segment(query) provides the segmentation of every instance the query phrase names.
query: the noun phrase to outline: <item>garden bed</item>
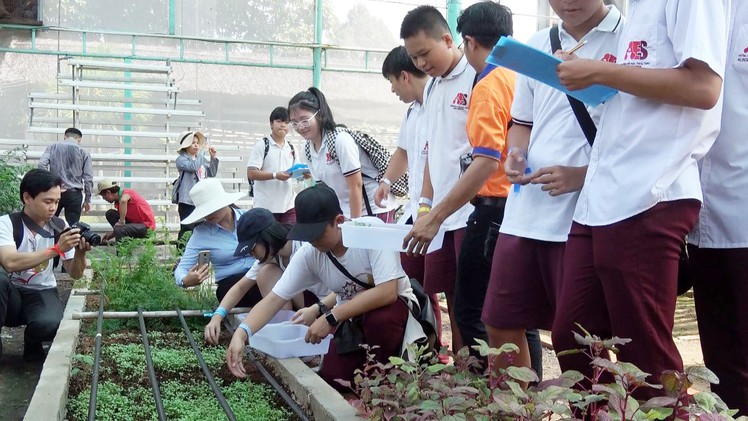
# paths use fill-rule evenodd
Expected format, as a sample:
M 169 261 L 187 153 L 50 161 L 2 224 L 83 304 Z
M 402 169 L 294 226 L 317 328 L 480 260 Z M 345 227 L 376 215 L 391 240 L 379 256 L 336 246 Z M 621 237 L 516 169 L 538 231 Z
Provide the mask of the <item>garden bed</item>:
M 145 352 L 139 332 L 125 330 L 103 335 L 96 414 L 97 419 L 113 419 L 146 420 L 157 419 L 157 412 L 150 381 L 146 368 Z M 184 332 L 171 332 L 149 331 L 148 336 L 155 370 L 167 419 L 185 420 L 228 419 L 207 382 Z M 207 346 L 198 341 L 204 359 L 233 412 L 238 420 L 294 420 L 299 419 L 275 392 L 251 363 L 246 364 L 248 380 L 237 380 L 229 371 L 224 361 L 225 350 L 230 338 L 225 333 L 219 346 Z M 85 322 L 73 362 L 67 410 L 69 420 L 87 419 L 95 342 Z M 194 337 L 202 337 L 202 332 L 193 332 Z

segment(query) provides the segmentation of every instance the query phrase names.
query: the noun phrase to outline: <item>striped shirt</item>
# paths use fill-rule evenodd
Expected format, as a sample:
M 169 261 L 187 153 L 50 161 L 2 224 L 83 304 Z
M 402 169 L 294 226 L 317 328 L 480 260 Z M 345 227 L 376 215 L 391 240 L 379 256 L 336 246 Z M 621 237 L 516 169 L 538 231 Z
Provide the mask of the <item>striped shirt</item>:
M 48 170 L 62 179 L 62 187 L 67 190 L 74 189 L 83 190 L 85 194 L 84 203 L 90 203 L 92 195 L 93 184 L 92 167 L 90 154 L 79 145 L 75 139 L 66 139 L 65 141 L 48 146 L 39 161 L 38 168 Z

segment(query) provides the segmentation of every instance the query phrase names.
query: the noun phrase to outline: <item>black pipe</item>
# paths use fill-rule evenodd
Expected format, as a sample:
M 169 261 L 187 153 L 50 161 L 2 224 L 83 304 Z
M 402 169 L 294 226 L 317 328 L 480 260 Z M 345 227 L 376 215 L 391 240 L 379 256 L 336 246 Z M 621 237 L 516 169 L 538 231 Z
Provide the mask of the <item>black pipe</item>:
M 245 352 L 249 357 L 250 360 L 257 369 L 263 376 L 269 384 L 270 384 L 286 403 L 296 414 L 302 421 L 309 421 L 309 419 L 304 411 L 297 403 L 282 387 L 272 375 L 261 363 L 249 349 L 245 346 Z M 231 334 L 234 330 L 230 323 L 225 320 L 223 322 L 224 325 Z
M 97 327 L 95 339 L 95 351 L 90 395 L 89 402 L 89 406 L 88 421 L 94 421 L 96 411 L 99 368 L 101 349 L 102 332 L 104 301 L 103 291 L 99 296 L 99 306 L 97 322 Z
M 148 373 L 151 383 L 156 407 L 160 421 L 165 421 L 166 419 L 164 408 L 153 363 L 143 315 L 142 307 L 138 305 L 138 316 L 142 341 L 144 346 L 145 356 Z
M 197 358 L 199 364 L 211 388 L 229 419 L 229 421 L 236 421 L 235 415 L 228 404 L 220 389 L 217 385 L 196 343 L 180 309 L 176 307 L 176 311 L 184 331 Z
M 245 352 L 258 370 L 268 382 L 276 391 L 286 403 L 297 415 L 302 421 L 310 421 L 302 409 L 265 368 L 251 351 L 245 349 Z

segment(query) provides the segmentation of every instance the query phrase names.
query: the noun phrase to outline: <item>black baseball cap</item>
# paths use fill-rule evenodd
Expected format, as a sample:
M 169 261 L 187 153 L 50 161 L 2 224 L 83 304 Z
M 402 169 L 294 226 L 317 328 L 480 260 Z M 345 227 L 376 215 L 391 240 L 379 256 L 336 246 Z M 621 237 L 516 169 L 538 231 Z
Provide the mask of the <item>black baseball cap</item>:
M 323 233 L 327 225 L 335 218 L 343 213 L 341 209 L 337 195 L 331 188 L 321 183 L 301 191 L 297 196 L 295 200 L 296 223 L 288 234 L 287 239 L 311 242 L 319 238 Z
M 237 233 L 238 245 L 233 256 L 247 256 L 254 246 L 259 235 L 262 231 L 273 225 L 276 221 L 273 215 L 269 210 L 262 208 L 253 208 L 243 214 L 240 218 L 237 225 Z

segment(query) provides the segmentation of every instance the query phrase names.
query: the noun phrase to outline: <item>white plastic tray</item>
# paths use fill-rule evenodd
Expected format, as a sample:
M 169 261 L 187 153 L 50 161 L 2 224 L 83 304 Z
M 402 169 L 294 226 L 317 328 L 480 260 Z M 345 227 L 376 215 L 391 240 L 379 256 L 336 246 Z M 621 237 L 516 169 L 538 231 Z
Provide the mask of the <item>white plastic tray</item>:
M 377 218 L 373 217 L 363 217 L 352 221 L 346 222 L 341 225 L 343 243 L 346 247 L 353 248 L 384 250 L 388 250 L 402 252 L 406 251 L 402 247 L 403 240 L 413 227 L 412 225 L 386 224 Z M 428 247 L 427 254 L 438 250 L 442 247 L 444 232 L 441 228 Z
M 279 359 L 286 358 L 322 355 L 327 354 L 332 336 L 333 335 L 329 335 L 318 344 L 307 343 L 304 338 L 308 330 L 308 326 L 291 324 L 287 322 L 282 323 L 268 324 L 251 337 L 250 342 L 251 347 Z

